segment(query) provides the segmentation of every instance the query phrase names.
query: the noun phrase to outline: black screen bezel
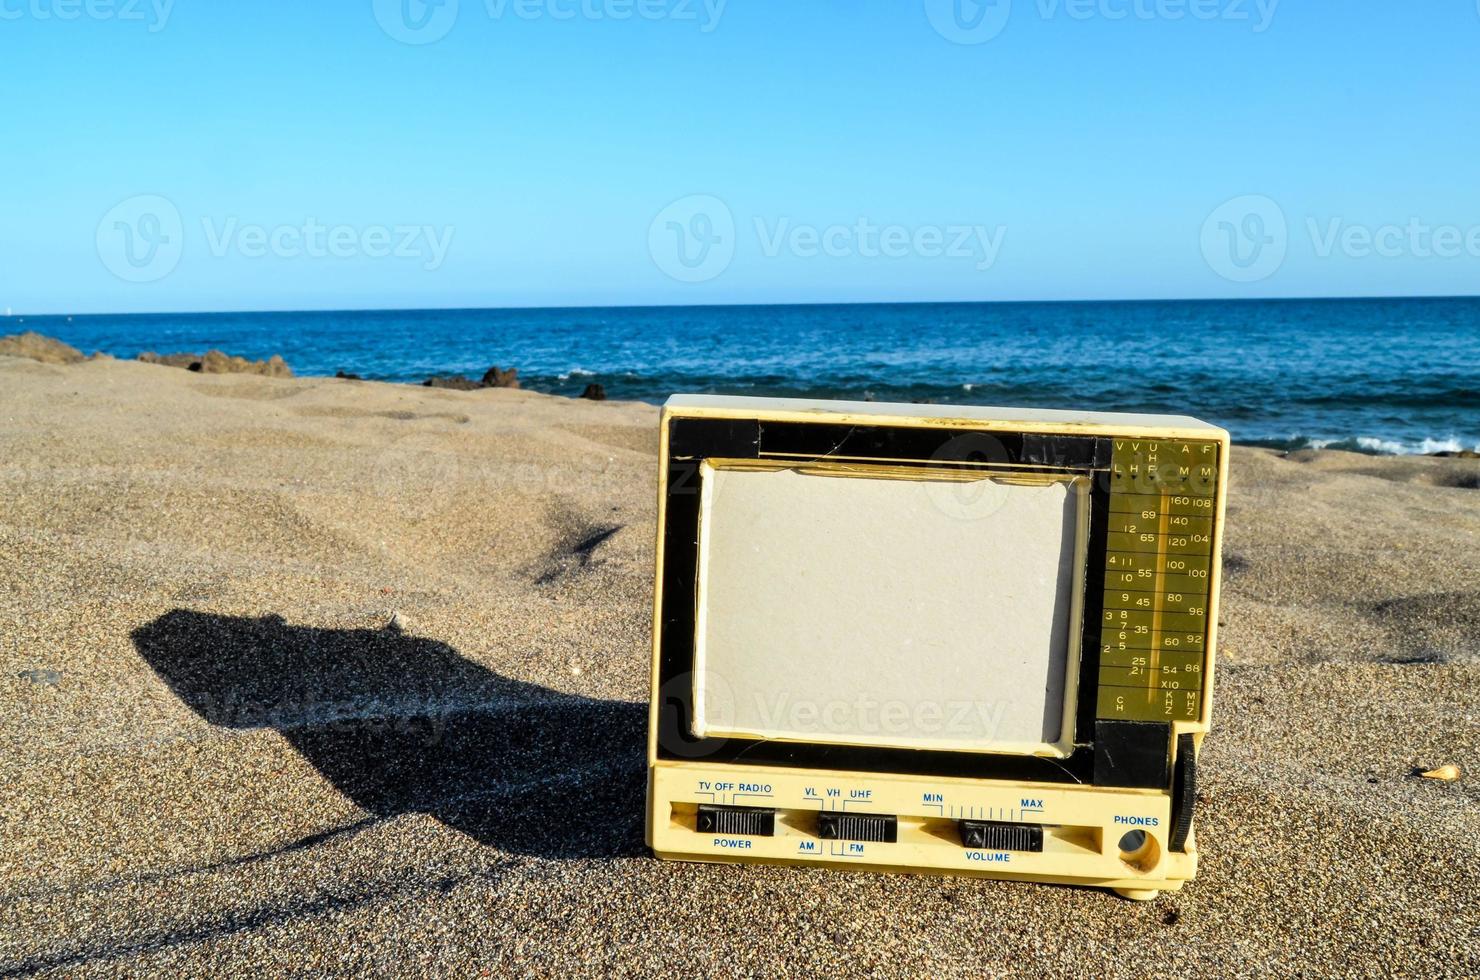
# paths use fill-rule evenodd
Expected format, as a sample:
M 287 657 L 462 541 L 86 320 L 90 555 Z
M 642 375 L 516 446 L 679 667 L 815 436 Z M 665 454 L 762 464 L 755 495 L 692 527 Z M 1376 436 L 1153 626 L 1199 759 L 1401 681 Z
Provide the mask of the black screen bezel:
M 1043 782 L 1096 783 L 1096 710 L 1112 441 L 1109 437 L 935 426 L 861 425 L 826 422 L 786 422 L 756 419 L 674 417 L 669 421 L 663 538 L 663 573 L 658 675 L 657 752 L 660 759 Z M 992 753 L 840 745 L 692 736 L 692 673 L 694 652 L 701 468 L 706 458 L 809 462 L 850 459 L 918 467 L 996 468 L 1019 466 L 1090 477 L 1090 519 L 1084 580 L 1082 632 L 1073 752 L 1065 758 Z M 1167 725 L 1153 725 L 1146 733 L 1159 741 L 1170 736 Z

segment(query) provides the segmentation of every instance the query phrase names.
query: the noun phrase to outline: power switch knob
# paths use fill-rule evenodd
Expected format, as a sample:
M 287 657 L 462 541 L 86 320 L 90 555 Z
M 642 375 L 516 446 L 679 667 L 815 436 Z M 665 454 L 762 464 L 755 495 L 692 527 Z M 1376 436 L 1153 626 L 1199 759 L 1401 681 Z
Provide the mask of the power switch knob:
M 701 833 L 712 833 L 737 836 L 774 836 L 775 810 L 770 808 L 701 804 L 697 807 L 696 830 Z

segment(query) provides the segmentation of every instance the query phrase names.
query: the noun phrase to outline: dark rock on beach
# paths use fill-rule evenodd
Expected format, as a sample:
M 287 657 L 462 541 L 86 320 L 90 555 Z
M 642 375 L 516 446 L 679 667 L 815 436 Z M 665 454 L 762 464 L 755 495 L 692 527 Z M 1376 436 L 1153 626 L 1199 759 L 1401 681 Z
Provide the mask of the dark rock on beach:
M 201 370 L 202 355 L 180 353 L 161 355 L 151 352 L 143 352 L 137 357 L 140 362 L 198 371 Z
M 475 381 L 461 375 L 434 376 L 423 382 L 423 386 L 452 390 L 469 391 L 487 388 L 510 388 L 517 389 L 521 387 L 517 376 L 518 370 L 513 367 L 505 369 L 493 365 L 483 376 L 481 381 Z
M 598 401 L 606 400 L 607 396 L 603 385 L 596 383 L 588 383 L 579 398 Z
M 56 339 L 42 335 L 33 331 L 29 331 L 18 334 L 0 337 L 0 355 L 30 358 L 44 363 L 65 364 L 80 362 L 85 359 L 80 351 Z
M 442 389 L 465 391 L 478 390 L 486 386 L 461 375 L 431 377 L 423 382 L 423 386 Z
M 363 380 L 360 375 L 353 373 L 346 372 L 342 370 L 337 370 L 334 376 L 336 379 L 353 380 Z
M 1480 459 L 1480 452 L 1472 450 L 1445 450 L 1430 454 L 1435 457 L 1448 458 L 1471 459 Z
M 212 374 L 242 373 L 284 378 L 293 376 L 292 370 L 280 356 L 274 355 L 267 360 L 255 361 L 226 354 L 218 350 L 209 350 L 205 354 L 177 353 L 161 355 L 151 352 L 139 354 L 138 360 L 149 363 L 182 368 L 193 371 Z M 0 355 L 26 357 L 46 363 L 59 364 L 77 363 L 87 359 L 81 352 L 62 341 L 33 332 L 24 333 L 0 338 Z M 94 354 L 93 359 L 108 358 L 106 354 Z
M 521 388 L 517 375 L 519 370 L 514 366 L 504 370 L 495 365 L 486 372 L 481 380 L 484 387 Z
M 203 373 L 238 373 L 255 374 L 273 377 L 292 377 L 292 371 L 281 356 L 273 355 L 265 361 L 253 361 L 237 356 L 227 355 L 218 350 L 208 350 L 201 362 Z
M 142 362 L 180 368 L 200 373 L 221 374 L 240 373 L 282 378 L 293 377 L 293 372 L 280 355 L 273 355 L 266 360 L 253 361 L 239 356 L 229 355 L 213 348 L 202 355 L 182 352 L 162 355 L 151 352 L 141 353 L 137 358 Z

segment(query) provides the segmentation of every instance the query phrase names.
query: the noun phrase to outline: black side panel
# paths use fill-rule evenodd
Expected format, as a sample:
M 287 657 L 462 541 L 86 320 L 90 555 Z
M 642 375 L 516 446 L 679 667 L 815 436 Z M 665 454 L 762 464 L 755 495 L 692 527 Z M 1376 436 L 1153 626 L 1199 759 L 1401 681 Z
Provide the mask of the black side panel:
M 1169 783 L 1169 770 L 1171 727 L 1168 723 L 1106 720 L 1099 720 L 1095 726 L 1094 757 L 1094 786 L 1167 789 Z
M 713 738 L 695 738 L 691 733 L 691 699 L 678 683 L 671 688 L 664 684 L 659 720 L 659 758 L 812 769 L 837 769 L 867 772 L 931 775 L 1030 782 L 1091 784 L 1093 776 L 1093 752 L 1087 747 L 1079 747 L 1066 759 L 949 751 L 937 751 Z
M 928 427 L 898 427 L 817 423 L 789 423 L 767 422 L 761 426 L 761 453 L 816 458 L 835 456 L 887 459 L 903 463 L 1008 463 L 1020 465 L 1045 465 L 1071 469 L 1087 469 L 1110 466 L 1111 441 L 1097 437 L 1052 435 L 1016 432 L 994 432 Z
M 1194 741 L 1192 734 L 1182 734 L 1177 739 L 1177 754 L 1174 771 L 1172 799 L 1172 829 L 1168 843 L 1172 850 L 1185 852 L 1187 839 L 1191 832 L 1196 794 L 1196 759 Z
M 1090 467 L 1108 467 L 1111 463 L 1112 441 L 1105 438 L 1023 433 L 1020 462 L 1025 463 L 1067 468 Z
M 1109 520 L 1109 494 L 1104 480 L 1097 477 L 1093 480 L 1090 498 L 1089 537 L 1086 558 L 1083 599 L 1083 615 L 1075 727 L 1075 742 L 1081 744 L 1094 741 L 1096 705 L 1100 671 L 1102 615 L 1103 611 L 1107 537 Z
M 757 455 L 760 439 L 760 422 L 752 419 L 693 419 L 677 418 L 670 423 L 669 438 L 670 457 L 675 459 L 712 457 L 753 458 Z

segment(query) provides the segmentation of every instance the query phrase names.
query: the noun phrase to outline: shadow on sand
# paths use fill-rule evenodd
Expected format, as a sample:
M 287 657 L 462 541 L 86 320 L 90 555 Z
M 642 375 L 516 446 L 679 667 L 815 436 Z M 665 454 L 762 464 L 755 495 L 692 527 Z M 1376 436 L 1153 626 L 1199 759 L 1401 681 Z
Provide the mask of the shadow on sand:
M 380 817 L 423 811 L 447 825 L 507 851 L 556 859 L 641 853 L 646 709 L 638 703 L 589 699 L 502 677 L 468 660 L 446 644 L 389 630 L 346 630 L 291 626 L 278 617 L 238 618 L 177 609 L 136 630 L 131 637 L 141 655 L 182 701 L 211 724 L 237 729 L 275 729 L 324 776 L 362 808 Z

